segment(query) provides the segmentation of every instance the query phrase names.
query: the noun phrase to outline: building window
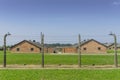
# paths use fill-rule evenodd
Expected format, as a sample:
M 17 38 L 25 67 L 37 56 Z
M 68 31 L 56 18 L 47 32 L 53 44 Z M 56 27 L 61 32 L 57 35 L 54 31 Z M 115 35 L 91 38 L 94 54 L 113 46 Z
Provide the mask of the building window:
M 20 48 L 17 48 L 16 51 L 20 51 Z
M 83 50 L 87 50 L 86 46 L 84 49 L 83 47 Z
M 98 47 L 98 50 L 101 50 L 101 47 Z
M 108 49 L 111 50 L 111 48 Z
M 34 51 L 34 48 L 29 49 L 32 51 Z

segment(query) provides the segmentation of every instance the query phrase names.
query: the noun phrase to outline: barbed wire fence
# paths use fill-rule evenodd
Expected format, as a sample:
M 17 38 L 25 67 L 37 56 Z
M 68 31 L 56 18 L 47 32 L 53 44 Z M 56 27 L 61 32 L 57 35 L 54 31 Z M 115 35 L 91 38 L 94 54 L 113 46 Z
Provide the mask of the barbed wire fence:
M 68 43 L 73 44 L 78 43 L 78 35 L 65 35 L 67 36 L 63 35 L 45 35 L 45 41 L 43 42 L 50 44 L 55 43 L 59 43 L 63 44 L 61 43 L 66 44 Z M 41 38 L 40 40 L 41 37 L 39 33 L 39 36 L 38 34 L 34 35 L 16 35 L 12 34 L 11 36 L 7 37 L 7 45 L 13 45 L 23 40 L 35 40 L 39 42 L 40 42 Z M 111 43 L 113 42 L 113 37 L 112 37 L 108 35 L 81 35 L 81 40 L 84 41 L 82 40 L 87 40 L 94 39 L 101 42 L 102 43 L 108 43 L 106 42 Z M 1 39 L 0 40 L 0 46 L 4 45 L 3 44 L 3 41 L 4 35 L 0 35 Z M 117 40 L 119 44 L 120 42 L 120 35 L 117 35 Z
M 76 35 L 57 35 L 59 36 L 55 35 L 45 35 L 44 33 L 44 44 L 57 44 L 57 46 L 55 46 L 55 47 L 52 52 L 48 52 L 48 54 L 52 54 L 52 56 L 49 57 L 51 57 L 53 58 L 47 59 L 46 52 L 45 53 L 45 65 L 51 65 L 49 64 L 61 66 L 62 65 L 79 65 L 78 56 L 78 49 L 76 52 L 72 52 L 72 51 L 71 49 L 71 53 L 66 53 L 62 51 L 61 47 L 68 47 L 69 44 L 69 46 L 73 46 L 75 45 L 79 46 L 78 44 L 79 42 L 78 37 L 79 39 L 78 35 L 80 34 Z M 7 46 L 11 46 L 10 47 L 15 45 L 24 40 L 32 41 L 36 40 L 34 41 L 41 43 L 41 37 L 40 33 L 39 35 L 14 35 L 12 34 L 11 36 L 7 37 Z M 81 37 L 81 41 L 87 41 L 91 39 L 93 39 L 101 43 L 113 43 L 114 41 L 113 37 L 112 37 L 108 35 L 80 35 Z M 0 35 L 1 38 L 0 43 L 0 44 L 2 48 L 4 44 L 3 39 L 4 36 L 2 35 Z M 117 41 L 119 44 L 120 40 L 120 35 L 117 35 Z M 41 58 L 40 57 L 39 63 L 34 63 L 37 64 L 42 64 Z M 84 63 L 85 61 L 82 62 L 82 60 L 80 64 L 82 65 L 86 65 Z M 70 59 L 70 62 L 67 62 L 67 58 Z M 58 48 L 57 52 L 56 50 L 55 52 L 54 49 L 55 49 Z M 65 56 L 61 58 L 60 56 L 63 55 Z M 89 61 L 89 57 L 88 59 L 85 59 Z M 55 57 L 52 57 L 54 54 Z M 81 57 L 81 58 L 85 58 L 83 57 L 85 56 Z M 14 63 L 14 64 L 18 64 L 16 63 L 18 62 Z M 3 62 L 1 61 L 0 61 L 1 63 Z M 25 64 L 24 61 L 23 64 Z M 21 55 L 16 55 L 19 56 Z M 24 53 L 23 51 L 22 53 Z M 62 46 L 61 45 L 62 43 Z M 66 45 L 67 43 L 67 46 Z M 34 58 L 33 59 L 34 61 Z M 22 62 L 21 63 L 22 65 Z

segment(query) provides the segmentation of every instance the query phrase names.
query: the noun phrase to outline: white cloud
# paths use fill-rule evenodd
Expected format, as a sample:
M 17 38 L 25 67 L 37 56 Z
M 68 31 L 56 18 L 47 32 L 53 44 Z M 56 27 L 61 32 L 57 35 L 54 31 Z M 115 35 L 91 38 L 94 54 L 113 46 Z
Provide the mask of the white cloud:
M 115 1 L 114 3 L 113 1 L 113 5 L 120 6 L 120 1 Z

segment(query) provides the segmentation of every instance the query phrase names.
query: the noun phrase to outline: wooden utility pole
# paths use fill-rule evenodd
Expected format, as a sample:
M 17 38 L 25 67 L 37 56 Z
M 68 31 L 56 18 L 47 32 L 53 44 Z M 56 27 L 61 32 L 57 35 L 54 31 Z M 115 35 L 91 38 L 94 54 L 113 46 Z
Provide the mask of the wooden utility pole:
M 43 35 L 41 31 L 41 44 L 42 50 L 41 48 L 42 58 L 42 68 L 44 68 L 44 33 Z
M 78 66 L 81 67 L 81 37 L 79 33 L 78 38 Z

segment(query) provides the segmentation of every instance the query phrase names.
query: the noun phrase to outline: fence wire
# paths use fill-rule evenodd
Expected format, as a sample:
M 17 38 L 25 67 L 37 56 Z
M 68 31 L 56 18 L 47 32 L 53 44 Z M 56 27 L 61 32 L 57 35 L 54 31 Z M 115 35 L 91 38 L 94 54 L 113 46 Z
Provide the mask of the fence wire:
M 39 54 L 34 54 L 34 52 L 29 54 L 28 52 L 27 54 L 23 52 L 20 55 L 20 51 L 19 53 L 12 53 L 11 51 L 7 51 L 8 55 L 7 53 L 7 64 L 10 65 L 12 64 L 25 65 L 23 66 L 28 65 L 41 65 L 41 54 L 37 53 Z M 66 65 L 77 65 L 78 63 L 78 55 L 77 50 L 75 54 L 74 52 L 70 54 L 69 54 L 58 52 L 58 54 L 54 54 L 54 52 L 49 54 L 46 54 L 45 52 L 45 65 L 55 65 L 59 66 Z M 92 65 L 90 66 L 99 65 L 112 65 L 114 64 L 113 57 L 114 59 L 113 55 L 109 55 L 109 57 L 107 53 L 107 55 L 82 55 L 82 65 Z M 78 40 L 78 35 L 58 35 L 60 36 L 54 35 L 46 35 L 44 34 L 45 38 L 44 36 L 44 43 L 47 44 L 61 44 L 65 46 L 63 47 L 66 47 L 65 44 L 77 45 L 79 41 Z M 24 40 L 33 41 L 41 43 L 41 36 L 39 35 L 12 35 L 7 37 L 7 46 L 11 46 L 10 47 Z M 93 39 L 101 43 L 113 43 L 114 41 L 113 37 L 108 35 L 81 35 L 81 41 L 87 41 L 91 39 Z M 4 41 L 3 40 L 4 36 L 0 35 L 1 39 L 0 42 L 0 46 L 3 47 L 4 43 L 3 43 Z M 3 51 L 1 51 L 0 59 L 0 63 L 2 66 L 3 60 Z M 120 36 L 118 34 L 117 36 L 117 41 L 119 44 L 120 40 Z M 62 47 L 58 45 L 56 46 L 54 47 Z M 108 62 L 106 59 L 106 58 L 109 60 Z M 108 57 L 110 58 L 107 58 Z

